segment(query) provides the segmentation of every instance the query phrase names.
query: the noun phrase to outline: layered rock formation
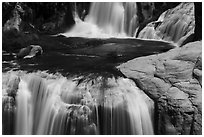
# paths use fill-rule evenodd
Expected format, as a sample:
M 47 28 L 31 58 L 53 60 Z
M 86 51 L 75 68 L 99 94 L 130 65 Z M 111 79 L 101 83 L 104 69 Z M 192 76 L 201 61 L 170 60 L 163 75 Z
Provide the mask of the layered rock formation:
M 178 45 L 182 45 L 185 40 L 191 35 L 194 33 L 195 24 L 194 11 L 194 3 L 181 3 L 176 7 L 172 9 L 170 9 L 161 14 L 158 20 L 154 22 L 149 23 L 143 30 L 139 33 L 138 38 L 149 39 L 159 39 L 167 41 L 171 41 L 178 44 Z
M 137 2 L 137 10 L 138 20 L 139 24 L 138 29 L 136 33 L 136 37 L 138 37 L 138 35 L 143 28 L 145 28 L 148 23 L 152 22 L 157 20 L 161 14 L 167 10 L 175 7 L 181 3 L 178 2 Z
M 199 41 L 196 42 L 190 43 L 185 45 L 181 48 L 176 48 L 169 51 L 161 54 L 144 57 L 136 58 L 118 66 L 118 68 L 123 74 L 129 78 L 133 79 L 140 88 L 156 102 L 156 115 L 155 119 L 156 123 L 155 127 L 156 127 L 157 134 L 202 134 L 202 81 L 201 83 L 202 75 L 202 43 Z

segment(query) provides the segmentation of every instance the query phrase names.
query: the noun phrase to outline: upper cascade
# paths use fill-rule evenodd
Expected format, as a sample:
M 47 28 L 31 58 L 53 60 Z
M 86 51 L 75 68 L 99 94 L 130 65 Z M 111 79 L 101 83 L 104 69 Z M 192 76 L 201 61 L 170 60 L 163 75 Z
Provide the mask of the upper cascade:
M 75 25 L 68 32 L 63 34 L 64 35 L 70 37 L 75 37 L 73 36 L 82 37 L 133 37 L 135 33 L 135 31 L 138 25 L 137 14 L 137 7 L 136 3 L 121 3 L 115 2 L 111 3 L 95 2 L 97 3 L 92 3 L 89 13 L 85 19 L 84 22 L 82 21 L 77 20 Z

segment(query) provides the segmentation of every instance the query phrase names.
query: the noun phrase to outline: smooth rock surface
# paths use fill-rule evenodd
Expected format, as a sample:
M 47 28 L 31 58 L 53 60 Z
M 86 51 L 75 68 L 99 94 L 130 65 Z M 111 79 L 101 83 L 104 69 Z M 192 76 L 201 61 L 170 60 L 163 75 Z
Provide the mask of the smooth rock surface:
M 202 75 L 202 41 L 197 41 L 185 45 L 182 47 L 173 49 L 165 53 L 143 57 L 137 58 L 129 61 L 117 67 L 123 74 L 129 78 L 133 79 L 139 88 L 141 89 L 155 101 L 157 105 L 156 108 L 157 114 L 155 121 L 158 121 L 156 129 L 157 134 L 202 134 L 202 87 L 201 83 Z

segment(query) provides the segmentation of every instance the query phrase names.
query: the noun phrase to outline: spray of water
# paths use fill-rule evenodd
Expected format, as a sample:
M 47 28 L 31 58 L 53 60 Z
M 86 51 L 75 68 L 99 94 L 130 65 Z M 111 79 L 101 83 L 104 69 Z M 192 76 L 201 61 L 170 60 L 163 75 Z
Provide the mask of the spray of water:
M 85 19 L 85 21 L 77 20 L 77 23 L 68 32 L 63 34 L 64 35 L 68 37 L 97 37 L 101 38 L 114 37 L 130 37 L 134 36 L 136 29 L 138 25 L 137 14 L 137 8 L 136 3 L 116 3 L 118 2 L 111 3 L 95 2 L 97 3 L 92 3 L 89 13 Z
M 140 90 L 136 86 L 131 80 L 123 78 L 109 78 L 99 77 L 95 79 L 83 81 L 84 82 L 79 83 L 70 79 L 63 78 L 51 80 L 46 80 L 33 75 L 22 78 L 19 84 L 19 87 L 16 99 L 17 103 L 16 124 L 16 129 L 15 127 L 16 134 L 68 134 L 141 134 L 153 134 L 152 120 L 153 114 L 153 101 L 150 99 Z

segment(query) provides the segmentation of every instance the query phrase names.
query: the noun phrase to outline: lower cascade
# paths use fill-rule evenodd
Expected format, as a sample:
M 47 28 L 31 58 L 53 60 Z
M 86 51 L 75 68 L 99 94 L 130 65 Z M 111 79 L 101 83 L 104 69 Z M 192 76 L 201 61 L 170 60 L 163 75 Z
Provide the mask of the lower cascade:
M 18 87 L 18 91 L 16 97 L 16 112 L 15 134 L 55 134 L 53 135 L 62 134 L 69 134 L 73 135 L 80 134 L 100 134 L 104 135 L 131 134 L 154 134 L 153 125 L 154 104 L 152 100 L 137 87 L 132 80 L 125 78 L 106 78 L 99 76 L 94 79 L 86 79 L 79 83 L 80 80 L 63 78 L 55 79 L 46 79 L 32 75 L 21 77 Z

